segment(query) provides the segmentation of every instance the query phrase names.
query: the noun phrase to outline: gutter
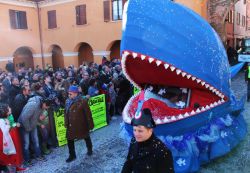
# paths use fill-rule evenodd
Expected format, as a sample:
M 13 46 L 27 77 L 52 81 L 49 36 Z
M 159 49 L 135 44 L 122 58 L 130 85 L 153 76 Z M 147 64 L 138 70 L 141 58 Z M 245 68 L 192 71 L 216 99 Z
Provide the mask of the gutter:
M 42 62 L 42 68 L 45 69 L 44 52 L 43 49 L 43 42 L 42 31 L 41 16 L 41 12 L 40 14 L 41 8 L 39 8 L 39 4 L 40 3 L 36 2 L 36 5 L 38 13 L 38 19 L 39 31 L 40 45 L 41 52 Z

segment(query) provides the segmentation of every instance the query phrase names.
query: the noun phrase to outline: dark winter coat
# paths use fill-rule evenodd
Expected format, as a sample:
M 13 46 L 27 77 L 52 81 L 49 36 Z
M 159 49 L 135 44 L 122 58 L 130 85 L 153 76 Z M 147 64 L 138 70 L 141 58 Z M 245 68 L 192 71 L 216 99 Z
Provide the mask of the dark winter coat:
M 53 87 L 51 86 L 49 86 L 45 84 L 43 88 L 45 93 L 45 96 L 48 97 L 53 97 L 54 95 L 54 98 L 57 94 Z
M 86 100 L 85 100 L 81 98 L 76 101 L 77 102 L 72 103 L 70 107 L 69 108 L 65 110 L 65 126 L 67 129 L 66 135 L 68 140 L 81 139 L 86 138 L 89 134 L 89 130 L 93 129 L 94 126 L 92 117 L 90 109 Z
M 20 92 L 21 91 L 19 86 L 13 85 L 11 85 L 9 92 L 9 96 L 10 106 L 13 107 L 13 105 L 14 107 L 13 102 L 15 98 Z
M 18 119 L 25 105 L 27 104 L 29 97 L 22 94 L 18 94 L 15 98 L 14 103 L 13 101 L 13 105 L 14 105 L 12 110 L 15 121 L 15 123 Z
M 163 142 L 159 140 L 156 136 L 152 135 L 147 141 L 141 142 L 136 142 L 135 138 L 132 138 L 130 145 L 128 154 L 127 159 L 123 167 L 122 172 L 123 173 L 172 173 L 174 172 L 173 161 L 172 155 L 170 150 L 167 149 Z

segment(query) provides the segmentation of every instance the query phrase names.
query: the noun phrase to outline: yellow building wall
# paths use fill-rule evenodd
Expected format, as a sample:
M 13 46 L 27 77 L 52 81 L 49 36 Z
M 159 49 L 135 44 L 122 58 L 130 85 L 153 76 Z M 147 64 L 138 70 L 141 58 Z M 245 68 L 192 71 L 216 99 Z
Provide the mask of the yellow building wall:
M 205 19 L 207 20 L 207 1 L 209 0 L 175 0 L 175 2 L 179 3 L 193 10 L 200 15 Z
M 73 66 L 78 67 L 78 57 L 74 56 L 67 56 L 69 57 L 64 57 L 64 66 L 67 67 L 71 65 L 75 65 Z
M 122 21 L 116 21 L 104 22 L 103 11 L 103 1 L 99 0 L 80 0 L 76 1 L 70 2 L 66 4 L 59 4 L 54 6 L 42 7 L 41 9 L 42 23 L 44 50 L 45 53 L 49 53 L 51 45 L 55 44 L 61 47 L 63 52 L 78 52 L 77 48 L 80 43 L 88 43 L 94 51 L 106 51 L 111 42 L 121 39 L 121 35 L 122 31 L 121 29 Z M 76 25 L 76 17 L 75 6 L 85 4 L 86 4 L 87 24 L 85 25 Z M 47 12 L 51 10 L 56 10 L 57 22 L 57 28 L 53 29 L 48 29 L 48 19 Z M 101 62 L 101 55 L 94 55 L 95 62 Z M 71 62 L 69 57 L 64 57 L 65 62 L 65 66 Z M 74 59 L 72 59 L 72 64 L 76 64 L 78 65 L 78 57 L 74 57 L 77 61 Z
M 38 28 L 37 12 L 35 8 L 29 7 L 16 6 L 12 5 L 4 4 L 0 3 L 0 36 L 1 40 L 0 53 L 0 57 L 8 57 L 12 56 L 16 49 L 20 47 L 25 46 L 30 47 L 35 54 L 40 53 L 39 31 Z M 28 29 L 11 29 L 10 25 L 9 10 L 9 9 L 21 11 L 26 11 Z
M 5 66 L 8 61 L 9 60 L 13 60 L 13 55 L 16 50 L 20 47 L 26 46 L 29 47 L 33 54 L 38 54 L 39 57 L 40 51 L 40 42 L 39 35 L 37 11 L 36 8 L 32 7 L 27 7 L 0 3 L 0 36 L 1 40 L 0 53 L 0 68 L 1 68 L 5 70 Z M 9 12 L 10 8 L 12 10 L 22 11 L 26 11 L 27 23 L 28 29 L 11 29 L 10 22 Z M 40 58 L 34 58 L 35 66 L 42 59 Z

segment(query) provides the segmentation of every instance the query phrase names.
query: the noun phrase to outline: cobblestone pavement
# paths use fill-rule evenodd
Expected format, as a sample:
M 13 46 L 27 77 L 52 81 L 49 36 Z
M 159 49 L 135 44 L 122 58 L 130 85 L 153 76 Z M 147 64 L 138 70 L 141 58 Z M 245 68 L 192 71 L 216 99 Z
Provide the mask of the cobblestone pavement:
M 86 147 L 84 141 L 80 141 L 76 142 L 77 159 L 71 163 L 66 164 L 65 160 L 68 155 L 68 151 L 67 146 L 60 147 L 55 149 L 49 156 L 46 156 L 47 161 L 35 163 L 30 169 L 28 173 L 86 173 L 119 173 L 121 169 L 127 154 L 128 146 L 119 136 L 121 117 L 117 117 L 117 120 L 112 120 L 109 126 L 103 128 L 91 133 L 91 137 L 93 142 L 94 148 L 94 152 L 92 156 L 86 156 Z M 202 173 L 236 173 L 241 172 L 245 173 L 249 172 L 250 168 L 250 135 L 248 132 L 247 138 L 242 142 L 230 153 L 208 164 L 203 166 L 199 172 Z M 236 97 L 239 98 L 246 94 L 246 84 L 244 81 L 244 75 L 245 74 L 241 73 L 233 79 L 232 83 L 232 87 L 235 92 Z M 250 107 L 249 109 L 250 103 L 246 103 L 245 108 L 245 116 L 250 129 Z

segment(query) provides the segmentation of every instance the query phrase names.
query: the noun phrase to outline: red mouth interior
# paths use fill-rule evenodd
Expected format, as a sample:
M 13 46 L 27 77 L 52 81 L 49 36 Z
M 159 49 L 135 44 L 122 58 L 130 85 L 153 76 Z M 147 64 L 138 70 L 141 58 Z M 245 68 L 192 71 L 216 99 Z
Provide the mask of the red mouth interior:
M 172 108 L 167 106 L 162 102 L 158 100 L 153 99 L 149 99 L 148 101 L 143 104 L 143 108 L 149 108 L 152 112 L 153 116 L 162 119 L 166 116 L 177 116 L 181 114 L 195 110 L 194 105 L 198 103 L 202 107 L 211 104 L 221 99 L 218 96 L 208 89 L 207 89 L 199 84 L 194 80 L 188 79 L 186 77 L 182 77 L 182 75 L 177 75 L 176 71 L 171 71 L 170 67 L 166 70 L 163 64 L 157 66 L 156 63 L 149 63 L 148 60 L 142 60 L 139 58 L 134 58 L 129 54 L 125 62 L 126 70 L 130 78 L 138 85 L 143 88 L 147 84 L 169 86 L 184 88 L 191 88 L 191 93 L 190 102 L 189 106 L 183 109 Z M 138 95 L 132 102 L 131 106 L 129 110 L 130 117 L 134 117 L 133 116 L 137 108 L 137 105 L 139 97 Z

